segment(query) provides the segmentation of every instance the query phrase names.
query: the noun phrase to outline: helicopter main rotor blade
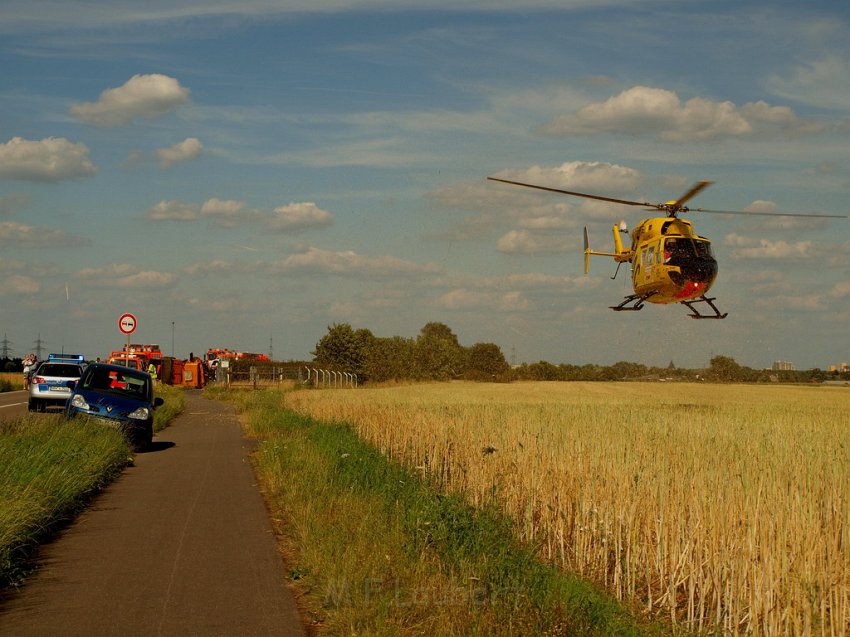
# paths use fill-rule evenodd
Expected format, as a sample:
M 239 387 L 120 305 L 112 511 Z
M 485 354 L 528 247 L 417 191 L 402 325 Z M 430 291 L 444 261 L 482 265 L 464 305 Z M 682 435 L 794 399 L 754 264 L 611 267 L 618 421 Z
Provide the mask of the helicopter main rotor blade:
M 671 204 L 670 203 L 671 208 L 679 209 L 689 200 L 698 194 L 704 189 L 713 183 L 713 181 L 707 180 L 702 180 L 697 182 L 694 186 L 677 200 Z
M 607 197 L 553 188 L 492 177 L 487 177 L 488 180 L 526 187 L 550 192 L 570 195 L 625 205 L 647 207 L 659 210 L 665 209 L 663 205 L 644 202 L 638 202 Z
M 672 217 L 676 217 L 678 213 L 701 212 L 716 214 L 790 217 L 850 219 L 850 215 L 840 215 L 817 213 L 791 213 L 747 211 L 716 210 L 700 208 L 688 208 L 683 204 L 698 194 L 714 181 L 706 180 L 699 181 L 689 190 L 676 201 L 663 204 L 626 200 L 548 187 L 493 177 L 487 177 L 488 180 L 550 192 L 586 198 L 618 204 L 643 207 L 648 209 L 661 211 Z
M 770 216 L 786 217 L 809 218 L 827 218 L 850 219 L 850 215 L 840 215 L 817 213 L 790 213 L 774 212 L 752 211 L 743 211 L 715 210 L 699 208 L 691 208 L 689 212 L 702 212 L 714 214 L 743 215 Z

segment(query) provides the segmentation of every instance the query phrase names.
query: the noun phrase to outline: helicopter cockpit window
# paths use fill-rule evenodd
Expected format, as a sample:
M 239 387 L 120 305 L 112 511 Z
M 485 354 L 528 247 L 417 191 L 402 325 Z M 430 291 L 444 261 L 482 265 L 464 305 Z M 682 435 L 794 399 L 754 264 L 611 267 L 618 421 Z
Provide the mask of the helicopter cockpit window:
M 710 243 L 708 241 L 696 240 L 695 239 L 694 244 L 697 256 L 705 256 L 709 257 L 713 255 L 712 254 Z
M 664 251 L 664 259 L 665 263 L 678 260 L 678 259 L 690 257 L 695 254 L 693 244 L 690 239 L 684 238 L 673 238 L 665 240 Z

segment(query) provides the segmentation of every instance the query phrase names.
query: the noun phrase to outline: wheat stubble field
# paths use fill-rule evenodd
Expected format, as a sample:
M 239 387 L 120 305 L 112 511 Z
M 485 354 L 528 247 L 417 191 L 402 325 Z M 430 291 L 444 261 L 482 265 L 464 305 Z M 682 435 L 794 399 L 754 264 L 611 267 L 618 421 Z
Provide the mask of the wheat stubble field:
M 494 384 L 452 383 L 349 390 L 306 390 L 286 394 L 286 407 L 322 420 L 348 422 L 369 442 L 448 492 L 462 493 L 475 506 L 495 506 L 512 518 L 522 539 L 537 548 L 540 558 L 595 581 L 632 606 L 670 619 L 677 630 L 726 633 L 845 635 L 850 631 L 850 390 L 826 387 L 624 383 L 541 383 Z

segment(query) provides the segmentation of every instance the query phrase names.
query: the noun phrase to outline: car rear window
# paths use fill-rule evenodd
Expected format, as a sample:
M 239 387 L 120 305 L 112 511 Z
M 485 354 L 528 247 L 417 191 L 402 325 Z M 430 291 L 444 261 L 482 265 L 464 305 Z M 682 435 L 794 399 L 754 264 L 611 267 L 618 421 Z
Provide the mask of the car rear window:
M 74 378 L 78 378 L 81 374 L 81 369 L 79 366 L 75 365 L 52 363 L 45 363 L 38 369 L 37 374 L 41 376 L 51 377 Z

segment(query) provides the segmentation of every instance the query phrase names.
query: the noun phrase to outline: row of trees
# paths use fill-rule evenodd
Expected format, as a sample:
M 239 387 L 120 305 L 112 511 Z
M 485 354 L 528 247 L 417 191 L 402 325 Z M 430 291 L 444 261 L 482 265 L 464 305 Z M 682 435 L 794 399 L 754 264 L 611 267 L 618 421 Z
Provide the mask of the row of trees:
M 850 374 L 838 375 L 817 370 L 793 371 L 759 370 L 740 365 L 732 357 L 716 356 L 711 359 L 709 367 L 704 369 L 677 368 L 672 362 L 666 367 L 649 367 L 638 363 L 620 362 L 608 366 L 592 365 L 553 364 L 545 361 L 510 367 L 498 345 L 491 343 L 478 343 L 468 347 L 462 346 L 450 328 L 442 323 L 429 321 L 415 338 L 392 337 L 386 338 L 377 337 L 368 329 L 354 329 L 346 323 L 332 325 L 318 343 L 313 353 L 315 363 L 354 373 L 364 382 L 381 382 L 391 380 L 439 380 L 463 379 L 506 382 L 516 380 L 593 381 L 644 380 L 702 380 L 714 382 L 820 382 L 833 379 L 850 380 Z
M 694 369 L 678 368 L 672 363 L 666 368 L 650 367 L 640 364 L 628 362 L 620 362 L 607 366 L 589 364 L 580 366 L 567 364 L 556 365 L 543 361 L 531 364 L 522 364 L 512 370 L 512 378 L 526 380 L 595 381 L 639 380 L 707 381 L 714 382 L 821 382 L 834 379 L 850 380 L 850 375 L 840 375 L 827 373 L 820 370 L 786 371 L 758 370 L 738 364 L 733 358 L 725 356 L 716 356 L 711 359 L 709 367 L 704 369 Z
M 377 337 L 368 329 L 354 330 L 349 323 L 333 324 L 317 344 L 313 353 L 315 363 L 334 367 L 354 373 L 363 381 L 380 382 L 397 379 L 430 380 L 443 380 L 460 379 L 502 381 L 510 380 L 510 368 L 500 348 L 492 343 L 479 343 L 464 348 L 449 327 L 440 322 L 430 322 L 423 327 L 416 338 L 391 337 L 387 338 Z

